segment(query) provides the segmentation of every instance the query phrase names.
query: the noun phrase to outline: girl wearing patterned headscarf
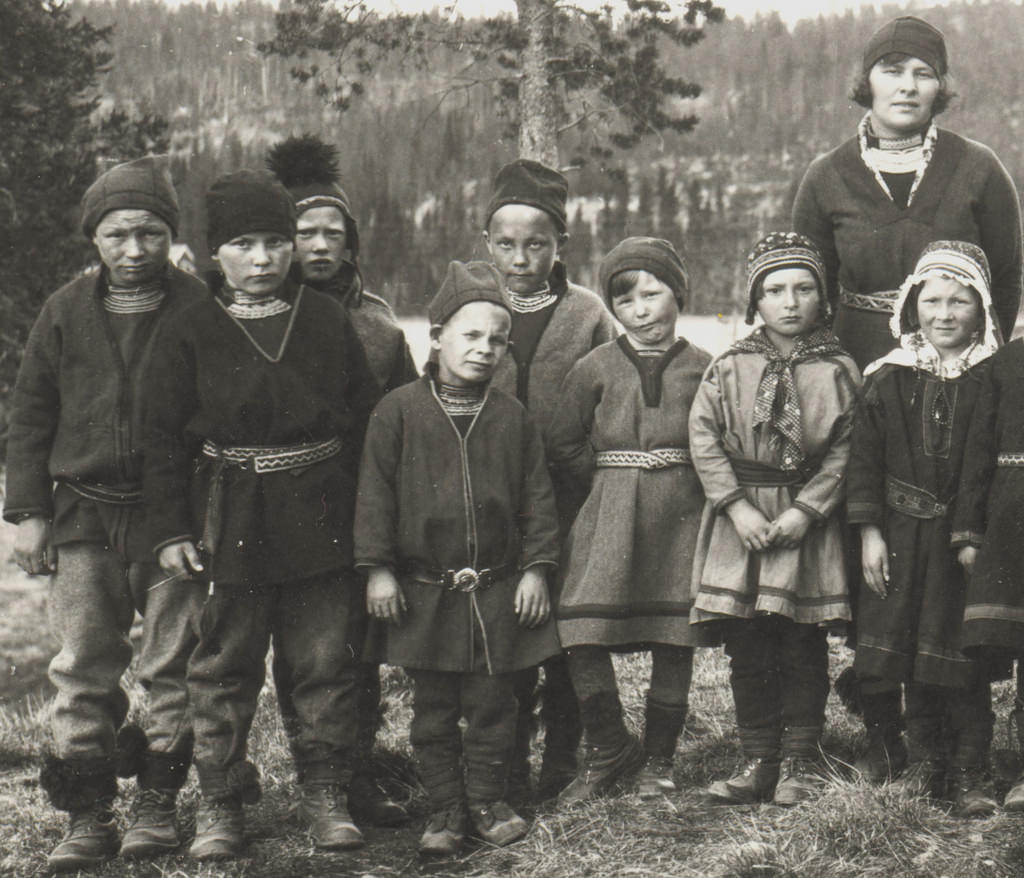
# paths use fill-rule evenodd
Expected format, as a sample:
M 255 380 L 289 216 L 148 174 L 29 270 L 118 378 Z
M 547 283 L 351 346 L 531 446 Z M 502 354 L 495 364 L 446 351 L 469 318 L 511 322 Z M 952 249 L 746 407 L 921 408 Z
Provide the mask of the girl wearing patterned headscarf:
M 961 241 L 937 241 L 925 247 L 913 272 L 901 286 L 890 326 L 900 346 L 867 367 L 864 397 L 856 418 L 848 482 L 848 519 L 860 528 L 864 587 L 858 601 L 855 670 L 862 680 L 905 685 L 907 770 L 895 784 L 908 793 L 943 796 L 948 784 L 955 792 L 958 809 L 966 816 L 990 814 L 996 805 L 984 790 L 983 775 L 992 733 L 989 681 L 985 667 L 964 655 L 962 634 L 967 568 L 975 551 L 966 539 L 960 557 L 951 546 L 951 524 L 969 428 L 976 415 L 990 359 L 1002 342 L 991 299 L 989 266 L 981 248 Z M 880 729 L 888 750 L 900 751 L 898 727 Z
M 828 689 L 827 626 L 851 619 L 838 508 L 842 502 L 859 371 L 824 325 L 827 314 L 822 260 L 811 240 L 794 233 L 772 233 L 759 242 L 748 258 L 749 323 L 757 313 L 765 323 L 713 361 L 697 393 L 690 415 L 690 452 L 707 496 L 693 570 L 694 608 L 690 616 L 707 644 L 723 643 L 731 661 L 731 679 L 743 756 L 735 777 L 712 784 L 708 792 L 721 802 L 737 804 L 770 799 L 787 806 L 814 794 L 822 782 L 816 767 Z

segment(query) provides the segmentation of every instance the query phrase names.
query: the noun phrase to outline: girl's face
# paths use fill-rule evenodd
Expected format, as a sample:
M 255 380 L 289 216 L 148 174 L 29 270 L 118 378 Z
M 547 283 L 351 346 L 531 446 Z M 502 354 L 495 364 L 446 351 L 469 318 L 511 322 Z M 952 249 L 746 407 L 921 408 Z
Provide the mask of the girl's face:
M 922 130 L 932 118 L 932 108 L 941 87 L 941 80 L 933 68 L 922 60 L 912 56 L 882 57 L 869 71 L 868 79 L 872 96 L 872 127 L 880 137 L 899 138 Z
M 978 295 L 970 288 L 952 278 L 930 277 L 924 283 L 917 298 L 917 315 L 923 334 L 944 359 L 957 357 L 970 345 L 981 320 L 981 307 Z
M 780 347 L 788 347 L 790 342 L 798 336 L 807 333 L 819 323 L 821 304 L 821 294 L 814 274 L 807 268 L 794 267 L 778 269 L 766 275 L 762 283 L 762 294 L 757 304 L 757 310 L 763 321 L 770 339 Z
M 294 245 L 292 241 L 275 232 L 252 232 L 235 238 L 222 245 L 212 257 L 223 273 L 229 287 L 253 295 L 267 295 L 276 291 L 285 281 L 291 262 Z
M 675 341 L 676 325 L 680 311 L 678 303 L 671 288 L 652 274 L 639 269 L 637 281 L 628 292 L 612 297 L 612 311 L 626 330 L 627 337 L 634 347 L 653 349 L 667 349 Z

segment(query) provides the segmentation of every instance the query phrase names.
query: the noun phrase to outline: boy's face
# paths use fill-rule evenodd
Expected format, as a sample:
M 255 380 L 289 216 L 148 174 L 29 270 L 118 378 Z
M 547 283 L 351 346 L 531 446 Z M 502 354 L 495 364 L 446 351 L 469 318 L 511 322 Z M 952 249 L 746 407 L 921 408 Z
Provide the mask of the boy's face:
M 172 233 L 166 222 L 148 210 L 140 209 L 116 209 L 108 212 L 101 218 L 94 231 L 93 241 L 107 270 L 110 282 L 117 286 L 132 287 L 147 283 L 157 278 L 168 262 Z
M 980 325 L 981 309 L 979 297 L 973 290 L 951 278 L 937 276 L 926 279 L 918 295 L 917 304 L 917 315 L 923 334 L 939 352 L 957 356 L 970 345 L 973 335 Z
M 305 210 L 297 219 L 296 245 L 296 255 L 302 270 L 303 279 L 319 281 L 329 281 L 339 270 L 347 254 L 347 232 L 344 215 L 338 208 L 326 205 Z
M 476 301 L 465 304 L 441 326 L 431 327 L 431 347 L 438 352 L 439 378 L 444 383 L 457 386 L 468 386 L 485 382 L 491 378 L 498 363 L 507 350 L 512 317 L 506 308 L 487 301 Z
M 542 289 L 547 282 L 561 245 L 567 240 L 567 235 L 558 231 L 554 219 L 545 211 L 523 204 L 506 204 L 491 216 L 488 228 L 483 233 L 492 261 L 504 277 L 507 290 L 520 294 L 529 294 Z
M 679 306 L 672 289 L 650 272 L 639 269 L 637 281 L 628 292 L 614 296 L 611 303 L 614 315 L 622 324 L 630 341 L 638 348 L 668 348 L 675 339 L 676 324 L 679 314 Z
M 292 241 L 276 232 L 252 232 L 236 237 L 219 247 L 213 258 L 223 273 L 229 287 L 255 296 L 268 295 L 278 290 L 286 280 L 291 261 L 294 246 Z
M 769 333 L 787 339 L 791 339 L 808 332 L 819 323 L 821 295 L 814 275 L 809 269 L 794 267 L 778 269 L 767 274 L 762 283 L 762 293 L 757 305 L 757 309 Z

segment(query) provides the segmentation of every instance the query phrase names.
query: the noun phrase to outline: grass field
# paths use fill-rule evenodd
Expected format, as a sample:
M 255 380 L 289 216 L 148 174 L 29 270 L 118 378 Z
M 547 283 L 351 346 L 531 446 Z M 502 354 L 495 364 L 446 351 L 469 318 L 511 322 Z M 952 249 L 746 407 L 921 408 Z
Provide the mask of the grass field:
M 252 752 L 263 773 L 264 801 L 248 811 L 246 857 L 228 865 L 196 867 L 182 853 L 143 864 L 114 860 L 93 874 L 108 876 L 295 878 L 316 875 L 361 876 L 590 876 L 720 876 L 724 878 L 763 878 L 767 876 L 918 876 L 922 878 L 1024 875 L 1024 824 L 1021 817 L 1003 814 L 968 823 L 951 815 L 945 807 L 919 800 L 901 801 L 888 791 L 848 780 L 844 767 L 859 742 L 857 726 L 831 697 L 825 747 L 834 757 L 835 777 L 819 800 L 787 810 L 768 805 L 732 809 L 707 804 L 699 791 L 730 769 L 737 755 L 726 663 L 719 651 L 701 651 L 691 696 L 691 726 L 676 755 L 678 794 L 645 803 L 630 795 L 604 799 L 585 807 L 562 811 L 547 803 L 528 814 L 534 821 L 527 839 L 508 848 L 467 847 L 461 858 L 421 863 L 415 851 L 425 805 L 410 768 L 406 734 L 410 713 L 410 696 L 400 671 L 389 670 L 386 677 L 387 711 L 377 757 L 386 784 L 416 815 L 411 827 L 394 830 L 369 829 L 367 848 L 349 855 L 316 853 L 308 837 L 289 821 L 289 807 L 294 800 L 287 751 L 269 687 L 263 694 L 252 738 Z M 45 581 L 28 579 L 8 561 L 0 565 L 0 660 L 0 875 L 28 876 L 44 874 L 46 854 L 63 832 L 64 818 L 48 806 L 36 785 L 38 757 L 48 741 L 45 664 L 54 648 L 45 623 Z M 617 668 L 631 722 L 638 725 L 648 665 L 642 656 L 619 658 Z M 197 794 L 193 780 L 182 795 L 182 812 L 186 833 L 190 832 Z M 837 640 L 831 644 L 834 673 L 849 661 L 849 652 Z M 144 694 L 127 674 L 139 718 L 144 720 Z M 0 559 L 9 556 L 11 527 L 0 528 Z M 999 690 L 999 715 L 1005 718 L 1009 695 L 1005 686 Z M 122 783 L 122 814 L 132 793 L 131 784 Z M 1005 746 L 1004 724 L 1000 724 L 996 746 Z

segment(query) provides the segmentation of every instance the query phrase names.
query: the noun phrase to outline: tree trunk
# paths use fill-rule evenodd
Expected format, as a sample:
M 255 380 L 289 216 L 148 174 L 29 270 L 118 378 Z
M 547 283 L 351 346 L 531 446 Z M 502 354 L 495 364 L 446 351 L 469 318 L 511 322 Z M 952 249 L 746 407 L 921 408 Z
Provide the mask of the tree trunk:
M 535 159 L 551 167 L 558 167 L 557 123 L 558 119 L 556 94 L 548 76 L 547 63 L 557 0 L 516 0 L 519 21 L 527 34 L 527 44 L 522 56 L 523 77 L 519 91 L 519 157 Z

